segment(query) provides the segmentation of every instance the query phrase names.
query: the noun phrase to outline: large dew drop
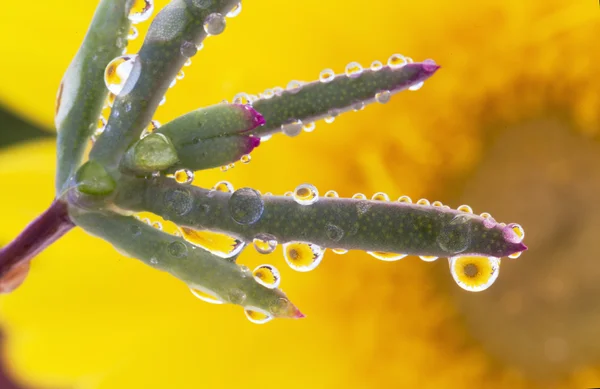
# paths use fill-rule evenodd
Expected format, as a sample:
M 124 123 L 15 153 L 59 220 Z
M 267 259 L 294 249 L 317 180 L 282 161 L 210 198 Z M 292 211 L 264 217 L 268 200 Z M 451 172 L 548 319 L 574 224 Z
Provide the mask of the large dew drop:
M 483 291 L 492 285 L 498 277 L 500 268 L 500 258 L 477 256 L 465 256 L 463 257 L 454 257 L 449 259 L 451 274 L 458 285 L 465 290 L 474 292 Z
M 231 196 L 228 202 L 229 211 L 232 218 L 237 224 L 247 225 L 255 223 L 261 218 L 264 210 L 264 203 L 259 192 L 251 188 L 241 188 L 234 192 Z
M 104 81 L 109 91 L 115 95 L 119 95 L 132 72 L 137 55 L 125 55 L 113 59 L 107 66 L 104 73 Z
M 239 254 L 246 244 L 237 238 L 224 234 L 210 231 L 196 230 L 185 227 L 180 227 L 180 232 L 185 240 L 192 244 L 202 248 L 221 258 L 229 258 Z
M 144 21 L 150 18 L 152 14 L 154 7 L 154 0 L 134 0 L 128 16 L 132 23 L 136 24 Z
M 283 245 L 284 257 L 289 266 L 294 270 L 302 272 L 307 272 L 316 268 L 320 263 L 324 255 L 324 251 L 321 247 L 311 243 L 303 242 L 289 242 Z
M 277 247 L 278 243 L 275 237 L 271 235 L 267 234 L 258 234 L 253 240 L 253 245 L 257 252 L 263 254 L 269 254 L 273 252 Z
M 209 35 L 218 35 L 222 33 L 225 29 L 226 23 L 225 19 L 223 15 L 219 13 L 213 13 L 208 15 L 204 22 L 204 28 L 205 32 Z
M 279 271 L 275 267 L 271 265 L 265 264 L 257 267 L 253 272 L 253 276 L 256 281 L 260 284 L 270 289 L 274 289 L 278 287 L 281 279 Z
M 303 184 L 298 186 L 295 190 L 293 194 L 293 198 L 298 204 L 305 205 L 309 205 L 313 204 L 318 201 L 319 195 L 318 191 L 316 187 L 310 184 Z
M 377 259 L 384 261 L 396 261 L 401 259 L 407 256 L 407 254 L 389 253 L 388 252 L 368 251 L 367 253 Z
M 273 318 L 274 317 L 257 309 L 253 308 L 251 309 L 246 309 L 245 312 L 246 317 L 253 323 L 258 324 L 264 324 L 272 320 Z
M 190 290 L 193 295 L 203 301 L 213 304 L 223 304 L 224 302 L 223 300 L 215 296 L 214 293 L 204 289 L 204 288 L 200 289 L 199 287 L 191 287 Z

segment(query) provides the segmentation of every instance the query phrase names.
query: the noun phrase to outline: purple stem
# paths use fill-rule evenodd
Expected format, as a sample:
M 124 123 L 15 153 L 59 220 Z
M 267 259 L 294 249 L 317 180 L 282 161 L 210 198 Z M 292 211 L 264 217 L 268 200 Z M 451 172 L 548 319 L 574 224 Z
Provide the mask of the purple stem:
M 68 216 L 67 204 L 59 200 L 55 200 L 47 210 L 27 226 L 21 234 L 4 248 L 0 249 L 0 279 L 16 267 L 27 263 L 35 256 L 61 237 L 67 232 L 75 226 Z

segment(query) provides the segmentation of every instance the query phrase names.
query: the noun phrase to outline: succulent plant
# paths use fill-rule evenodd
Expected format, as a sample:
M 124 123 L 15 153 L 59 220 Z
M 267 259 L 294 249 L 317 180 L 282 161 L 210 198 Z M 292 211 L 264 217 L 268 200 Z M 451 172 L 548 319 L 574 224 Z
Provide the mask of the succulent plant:
M 299 318 L 304 316 L 279 288 L 280 274 L 273 265 L 261 265 L 253 271 L 236 263 L 237 258 L 250 243 L 260 253 L 269 254 L 281 244 L 287 264 L 297 271 L 311 271 L 321 262 L 326 248 L 339 255 L 351 250 L 363 250 L 379 260 L 396 261 L 408 255 L 417 255 L 426 262 L 448 257 L 452 276 L 463 289 L 474 291 L 487 289 L 498 277 L 501 257 L 517 258 L 525 249 L 523 229 L 517 224 L 498 223 L 487 213 L 476 216 L 466 204 L 455 210 L 441 203 L 422 199 L 413 203 L 407 195 L 392 202 L 385 193 L 377 193 L 369 200 L 363 193 L 341 199 L 334 190 L 321 195 L 315 187 L 306 183 L 283 195 L 262 194 L 253 188 L 235 189 L 225 180 L 208 189 L 192 185 L 195 171 L 214 168 L 229 169 L 236 161 L 249 162 L 252 151 L 277 132 L 292 136 L 312 131 L 317 120 L 333 121 L 336 116 L 350 110 L 361 111 L 369 103 L 386 103 L 397 91 L 419 89 L 440 67 L 432 60 L 417 62 L 396 53 L 384 64 L 378 61 L 365 68 L 353 61 L 341 75 L 325 69 L 314 82 L 291 81 L 286 88 L 271 88 L 257 95 L 239 93 L 231 103 L 225 102 L 193 111 L 161 126 L 152 117 L 164 98 L 165 92 L 183 77 L 182 67 L 189 66 L 205 38 L 223 33 L 227 18 L 235 17 L 242 10 L 240 0 L 173 0 L 157 14 L 138 54 L 125 54 L 127 40 L 138 36 L 133 24 L 149 19 L 154 7 L 151 0 L 101 0 L 87 35 L 59 86 L 56 109 L 57 155 L 56 198 L 48 210 L 26 228 L 20 236 L 0 251 L 0 286 L 3 292 L 12 290 L 26 278 L 29 262 L 36 254 L 76 226 L 111 243 L 119 251 L 169 273 L 186 283 L 198 298 L 214 303 L 230 303 L 242 306 L 251 322 L 264 323 L 275 317 Z M 147 211 L 178 226 L 172 232 L 137 215 Z M 107 122 L 100 115 L 107 104 L 111 109 Z

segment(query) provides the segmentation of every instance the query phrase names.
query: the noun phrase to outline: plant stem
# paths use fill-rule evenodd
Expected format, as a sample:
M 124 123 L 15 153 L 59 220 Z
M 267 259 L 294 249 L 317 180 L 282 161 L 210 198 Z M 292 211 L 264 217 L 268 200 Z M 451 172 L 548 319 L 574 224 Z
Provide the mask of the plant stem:
M 59 200 L 55 200 L 49 208 L 41 215 L 27 226 L 21 234 L 5 247 L 0 250 L 0 283 L 2 283 L 4 276 L 17 267 L 27 263 L 40 252 L 57 240 L 75 226 L 70 219 L 68 213 L 67 204 Z

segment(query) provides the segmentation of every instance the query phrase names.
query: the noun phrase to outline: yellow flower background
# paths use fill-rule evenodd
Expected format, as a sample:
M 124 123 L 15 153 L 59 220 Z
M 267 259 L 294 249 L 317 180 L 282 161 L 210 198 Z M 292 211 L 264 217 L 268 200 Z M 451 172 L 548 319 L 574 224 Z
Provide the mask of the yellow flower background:
M 211 185 L 220 180 L 281 194 L 306 181 L 348 197 L 356 192 L 427 197 L 456 207 L 466 201 L 478 212 L 488 211 L 500 221 L 522 223 L 530 250 L 516 260 L 504 260 L 498 281 L 486 292 L 469 294 L 453 284 L 444 259 L 431 264 L 412 257 L 388 264 L 358 252 L 340 256 L 329 252 L 318 269 L 305 275 L 286 268 L 280 251 L 264 257 L 248 248 L 240 260 L 251 267 L 268 261 L 282 271 L 282 287 L 308 317 L 300 321 L 278 320 L 259 327 L 247 321 L 238 306 L 212 306 L 195 299 L 183 284 L 132 259 L 119 256 L 108 244 L 75 230 L 35 259 L 27 281 L 12 294 L 0 297 L 0 320 L 5 336 L 3 358 L 15 380 L 32 387 L 69 388 L 482 388 L 583 387 L 600 386 L 600 286 L 599 241 L 600 149 L 597 142 L 600 106 L 597 41 L 600 31 L 600 14 L 596 1 L 479 1 L 315 0 L 293 1 L 246 0 L 241 15 L 230 20 L 223 36 L 209 38 L 155 117 L 163 123 L 190 110 L 233 97 L 239 91 L 254 93 L 295 80 L 314 80 L 326 66 L 341 72 L 347 62 L 358 61 L 364 66 L 398 52 L 419 60 L 433 58 L 443 67 L 420 91 L 401 93 L 389 103 L 339 117 L 333 124 L 318 123 L 315 132 L 292 138 L 278 135 L 255 150 L 251 164 L 223 173 L 217 170 L 197 173 L 196 184 Z M 3 2 L 0 35 L 3 60 L 0 66 L 0 104 L 44 127 L 52 128 L 55 91 L 88 26 L 96 1 Z M 0 151 L 1 210 L 0 245 L 5 244 L 50 203 L 53 193 L 55 146 L 53 141 L 39 141 Z M 133 52 L 142 44 L 139 38 L 130 45 Z

